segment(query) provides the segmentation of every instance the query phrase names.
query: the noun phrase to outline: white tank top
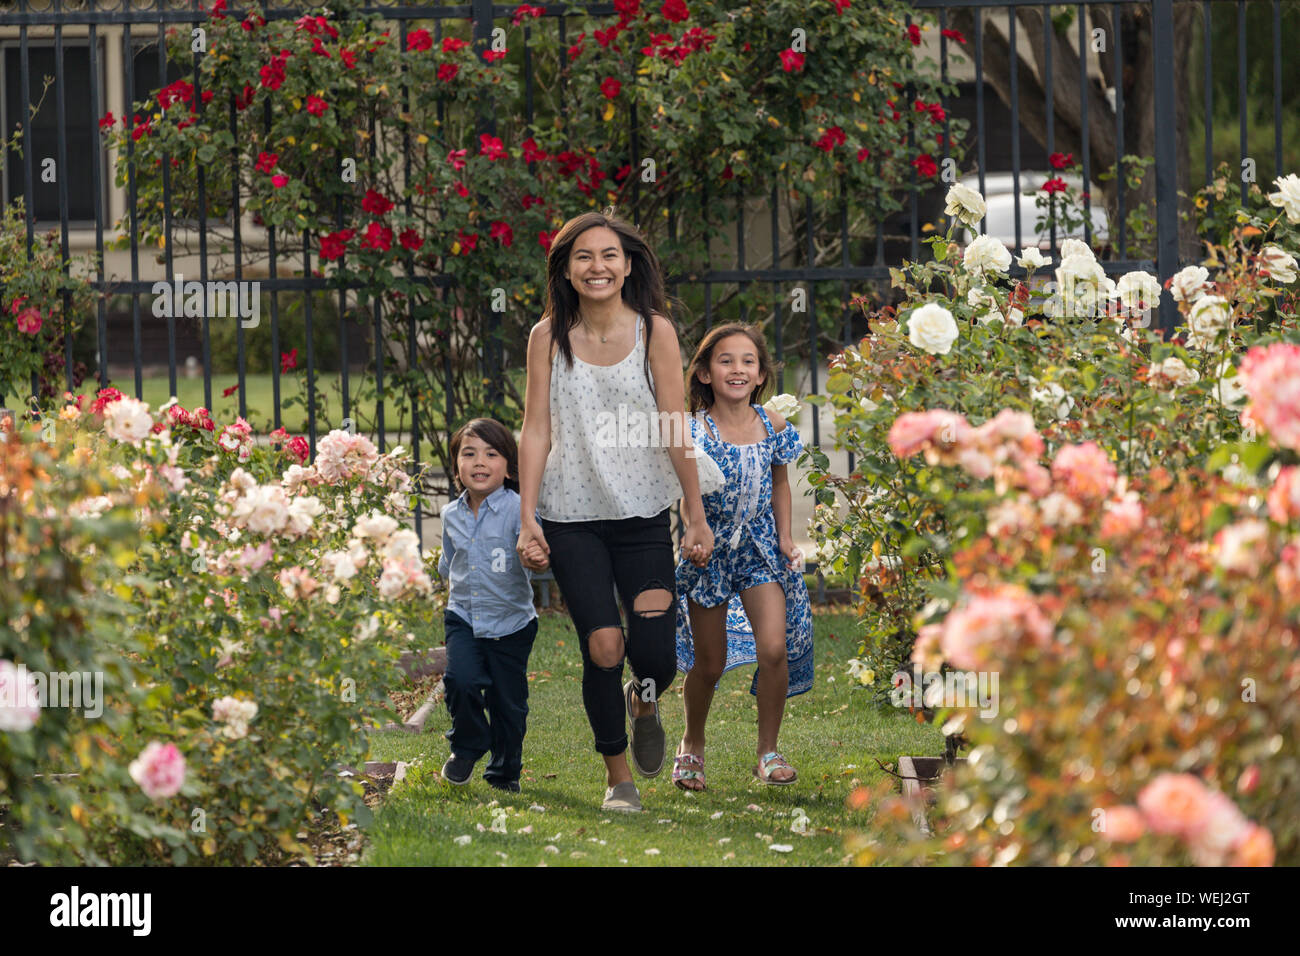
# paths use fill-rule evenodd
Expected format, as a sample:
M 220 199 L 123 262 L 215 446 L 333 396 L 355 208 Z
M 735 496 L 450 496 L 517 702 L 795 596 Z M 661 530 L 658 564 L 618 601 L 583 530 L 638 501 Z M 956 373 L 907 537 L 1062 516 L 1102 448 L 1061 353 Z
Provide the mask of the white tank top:
M 612 367 L 588 364 L 575 355 L 570 369 L 557 350 L 552 363 L 550 390 L 551 444 L 539 492 L 538 515 L 553 521 L 618 520 L 633 517 L 653 517 L 676 502 L 683 493 L 665 443 L 673 435 L 670 428 L 665 438 L 660 436 L 659 411 L 644 372 L 645 345 L 641 333 L 644 321 L 638 314 L 636 342 L 630 354 Z

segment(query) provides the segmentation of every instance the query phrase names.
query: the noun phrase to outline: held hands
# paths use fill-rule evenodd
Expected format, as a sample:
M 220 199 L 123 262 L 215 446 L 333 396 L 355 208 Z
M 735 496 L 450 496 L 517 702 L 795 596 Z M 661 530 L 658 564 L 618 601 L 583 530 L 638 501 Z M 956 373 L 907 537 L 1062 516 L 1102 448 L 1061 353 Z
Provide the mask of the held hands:
M 534 521 L 522 525 L 516 548 L 522 565 L 526 568 L 533 571 L 544 571 L 549 565 L 549 547 L 539 526 Z
M 786 557 L 792 570 L 803 571 L 805 560 L 802 550 L 795 546 L 790 538 L 781 538 L 778 544 L 780 552 Z
M 711 557 L 714 546 L 714 536 L 706 521 L 693 522 L 687 529 L 682 544 L 682 554 L 690 561 L 698 567 L 703 567 L 707 565 Z

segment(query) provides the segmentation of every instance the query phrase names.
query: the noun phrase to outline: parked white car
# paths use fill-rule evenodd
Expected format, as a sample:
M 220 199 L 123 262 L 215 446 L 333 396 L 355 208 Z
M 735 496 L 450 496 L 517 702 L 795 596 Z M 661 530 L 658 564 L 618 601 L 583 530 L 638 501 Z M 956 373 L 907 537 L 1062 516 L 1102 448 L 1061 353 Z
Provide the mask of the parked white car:
M 987 207 L 986 234 L 997 238 L 1017 254 L 1023 247 L 1037 244 L 1046 253 L 1052 237 L 1047 228 L 1036 234 L 1035 226 L 1041 214 L 1035 202 L 1042 184 L 1060 174 L 1028 171 L 1021 171 L 1019 178 L 1020 196 L 1015 195 L 1012 174 L 1008 172 L 986 173 L 983 193 Z M 1107 218 L 1103 207 L 1099 201 L 1090 207 L 1093 245 L 1107 240 Z M 1084 239 L 1083 229 L 1068 231 L 1058 227 L 1056 234 L 1057 245 L 1066 238 Z M 1078 190 L 1083 182 L 1079 176 L 1061 175 L 1071 189 Z M 1016 243 L 1015 214 L 1018 199 L 1021 221 L 1021 242 Z M 964 186 L 980 191 L 979 177 L 971 177 L 961 181 Z M 968 243 L 975 238 L 976 232 L 965 228 L 962 242 Z M 1090 195 L 1101 198 L 1101 188 L 1093 184 Z

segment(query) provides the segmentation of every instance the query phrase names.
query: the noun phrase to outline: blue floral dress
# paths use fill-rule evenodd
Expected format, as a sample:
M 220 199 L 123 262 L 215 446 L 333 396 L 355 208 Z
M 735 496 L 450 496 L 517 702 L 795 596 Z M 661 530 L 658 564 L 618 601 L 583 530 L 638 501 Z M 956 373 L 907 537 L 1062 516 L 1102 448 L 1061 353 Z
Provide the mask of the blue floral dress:
M 752 405 L 766 427 L 767 439 L 739 446 L 722 440 L 712 417 L 705 413 L 706 428 L 697 417 L 690 418 L 693 442 L 717 462 L 727 481 L 723 490 L 703 497 L 704 510 L 716 540 L 710 562 L 702 569 L 683 558 L 676 572 L 678 601 L 676 642 L 678 669 L 686 673 L 694 666 L 694 650 L 688 607 L 688 597 L 704 608 L 728 603 L 726 623 L 727 649 L 724 670 L 758 662 L 753 630 L 737 592 L 763 582 L 780 582 L 785 592 L 789 687 L 787 697 L 803 693 L 812 687 L 814 665 L 812 618 L 807 590 L 800 570 L 792 569 L 780 551 L 772 500 L 772 466 L 793 462 L 803 447 L 800 437 L 791 424 L 776 434 L 763 407 Z M 757 694 L 757 669 L 749 692 Z

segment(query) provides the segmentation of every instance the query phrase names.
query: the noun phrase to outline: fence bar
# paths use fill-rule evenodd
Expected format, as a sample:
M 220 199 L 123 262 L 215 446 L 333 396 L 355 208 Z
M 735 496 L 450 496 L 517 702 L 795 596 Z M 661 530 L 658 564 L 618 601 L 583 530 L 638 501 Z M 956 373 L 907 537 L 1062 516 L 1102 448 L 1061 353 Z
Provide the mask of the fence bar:
M 1055 152 L 1054 133 L 1054 121 L 1055 115 L 1053 77 L 1053 31 L 1050 6 L 1045 5 L 1041 8 L 1044 33 L 1044 54 L 1046 134 L 1048 156 Z M 1057 248 L 1055 210 L 1055 193 L 1049 193 L 1049 252 L 1055 258 Z
M 130 216 L 130 275 L 133 283 L 140 280 L 137 209 L 138 198 L 135 175 L 134 137 L 127 139 L 128 185 Z M 132 45 L 131 28 L 129 22 L 124 28 L 122 48 L 125 61 L 126 112 L 131 118 L 128 128 L 135 129 L 134 53 Z M 135 397 L 140 400 L 143 392 L 141 358 L 142 348 L 142 337 L 139 294 L 132 291 L 132 316 L 133 328 Z M 30 102 L 26 93 L 24 89 L 24 102 Z M 173 280 L 174 276 L 168 275 L 167 280 Z
M 170 157 L 168 151 L 163 151 L 161 159 L 164 228 L 163 233 L 165 269 L 167 275 L 174 275 L 174 262 L 172 246 L 172 214 L 170 165 Z M 159 15 L 157 42 L 158 83 L 160 89 L 168 85 L 168 66 L 164 20 L 165 0 L 157 0 L 157 8 Z M 167 310 L 168 374 L 169 396 L 177 395 L 175 340 L 176 336 L 175 315 L 176 309 L 173 301 L 173 308 Z M 162 122 L 165 118 L 166 110 L 160 110 L 164 115 Z M 198 103 L 193 101 L 192 106 L 197 107 Z
M 99 65 L 97 27 L 93 23 L 89 25 L 89 56 L 92 135 L 95 146 L 94 161 L 92 165 L 92 194 L 95 218 L 96 268 L 96 285 L 102 289 L 104 281 L 103 190 L 101 164 L 101 149 L 102 137 L 98 127 L 97 116 L 104 106 L 99 88 Z M 97 353 L 99 388 L 106 388 L 108 383 L 107 318 L 107 305 L 103 295 L 97 298 Z
M 809 320 L 810 352 L 809 357 L 810 383 L 809 394 L 817 394 L 818 334 L 815 303 L 816 293 L 815 281 L 809 280 L 807 288 L 807 301 Z M 805 212 L 807 243 L 806 253 L 808 269 L 815 268 L 814 213 L 812 197 L 806 197 Z M 819 415 L 813 414 L 813 444 L 819 444 Z
M 1023 247 L 1022 236 L 1022 222 L 1020 198 L 1020 121 L 1018 79 L 1017 22 L 1015 10 L 1009 6 L 1007 10 L 1008 18 L 1009 65 L 1011 124 L 1012 180 L 1015 199 L 1014 208 L 1014 222 L 1015 244 L 1017 251 Z
M 1174 81 L 1172 0 L 1152 0 L 1152 21 L 1154 84 L 1155 162 L 1156 181 L 1157 257 L 1158 279 L 1162 284 L 1179 269 L 1178 222 L 1178 161 Z M 1171 332 L 1178 314 L 1168 289 L 1163 289 L 1161 299 L 1161 328 Z
M 1211 10 L 1209 0 L 1203 0 L 1202 7 L 1204 78 L 1205 162 L 1205 183 L 1210 184 L 1213 180 L 1213 120 L 1212 103 L 1213 83 L 1211 66 L 1212 62 L 1212 37 Z M 1208 209 L 1212 212 L 1214 200 L 1211 194 Z
M 1284 176 L 1282 145 L 1282 68 L 1281 45 L 1281 17 L 1279 0 L 1272 1 L 1273 24 L 1273 63 L 1274 101 L 1275 177 Z
M 1240 150 L 1239 159 L 1244 161 L 1248 153 L 1248 118 L 1246 60 L 1246 33 L 1245 4 L 1244 0 L 1238 0 L 1237 8 L 1238 86 L 1238 107 L 1240 127 Z M 1248 188 L 1245 177 L 1241 177 L 1241 201 L 1244 207 L 1247 201 Z
M 68 166 L 66 136 L 61 134 L 67 128 L 66 105 L 66 79 L 64 67 L 64 47 L 61 23 L 55 26 L 54 34 L 55 46 L 55 71 L 57 92 L 56 105 L 56 119 L 60 133 L 57 137 L 56 152 L 56 170 L 60 219 L 61 257 L 61 270 L 65 283 L 69 276 L 69 213 L 67 184 L 69 171 Z M 62 297 L 64 306 L 63 319 L 64 359 L 65 382 L 68 392 L 74 388 L 73 382 L 71 293 L 65 290 Z M 55 9 L 60 12 L 62 5 L 61 0 L 56 0 Z M 24 143 L 26 153 L 28 144 Z
M 206 165 L 199 162 L 197 166 L 197 194 L 199 225 L 199 257 L 200 279 L 205 288 L 208 279 L 207 236 Z M 204 408 L 212 409 L 210 319 L 205 308 L 201 323 L 201 343 L 204 390 Z M 195 51 L 192 55 L 193 82 L 196 107 L 202 105 L 202 88 L 200 68 L 201 55 Z M 198 0 L 193 0 L 193 11 L 199 12 Z
M 1127 189 L 1124 162 L 1124 101 L 1123 78 L 1123 49 L 1120 7 L 1119 3 L 1112 3 L 1111 12 L 1113 30 L 1112 45 L 1114 52 L 1114 73 L 1116 132 L 1116 175 L 1118 206 L 1119 234 L 1119 255 L 1124 258 L 1127 254 L 1126 213 L 1126 197 Z
M 981 195 L 986 195 L 985 172 L 986 166 L 983 62 L 983 15 L 978 10 L 975 14 L 975 33 L 976 55 L 975 60 L 977 119 L 977 148 L 979 191 Z M 980 233 L 987 233 L 987 214 L 981 220 Z
M 1091 244 L 1091 189 L 1088 104 L 1091 88 L 1087 72 L 1088 48 L 1085 9 L 1082 5 L 1077 5 L 1080 82 L 1081 136 L 1081 147 L 1083 170 L 1082 192 L 1084 203 L 1084 232 L 1085 242 Z
M 773 284 L 774 304 L 773 323 L 774 339 L 778 368 L 778 391 L 785 392 L 785 377 L 782 333 L 783 329 L 782 302 L 783 297 L 780 282 L 774 279 Z M 770 230 L 772 246 L 772 267 L 774 271 L 781 267 L 781 243 L 779 223 L 779 186 L 773 183 L 770 204 Z

